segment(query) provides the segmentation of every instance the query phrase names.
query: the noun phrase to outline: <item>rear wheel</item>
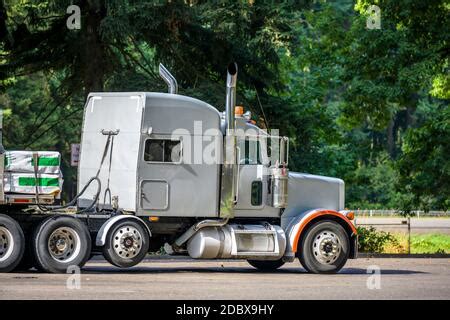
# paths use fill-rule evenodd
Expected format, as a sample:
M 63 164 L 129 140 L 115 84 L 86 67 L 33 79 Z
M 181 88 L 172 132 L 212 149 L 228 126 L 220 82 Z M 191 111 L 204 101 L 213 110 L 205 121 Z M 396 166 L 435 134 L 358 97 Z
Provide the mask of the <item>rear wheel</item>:
M 248 263 L 252 266 L 259 270 L 264 271 L 273 271 L 279 268 L 284 265 L 284 262 L 280 259 L 278 260 L 248 260 Z
M 126 268 L 134 266 L 143 260 L 149 249 L 149 235 L 145 227 L 137 221 L 125 219 L 117 222 L 111 227 L 106 236 L 106 240 L 103 249 L 103 254 L 106 260 L 117 267 Z
M 299 250 L 298 255 L 300 261 L 302 265 L 308 272 L 317 273 L 337 273 L 345 264 L 349 256 L 349 238 L 346 232 L 342 226 L 336 222 L 331 220 L 324 220 L 316 223 L 306 230 L 298 246 Z
M 87 227 L 79 220 L 71 217 L 61 216 L 56 216 L 44 220 L 35 230 L 32 240 L 32 251 L 38 268 L 44 271 L 55 273 L 65 273 L 70 266 L 77 266 L 81 268 L 89 258 L 91 251 L 91 238 Z
M 25 247 L 25 240 L 23 232 L 20 226 L 16 221 L 9 217 L 5 215 L 0 214 L 0 273 L 8 272 L 14 269 L 20 262 L 23 256 Z

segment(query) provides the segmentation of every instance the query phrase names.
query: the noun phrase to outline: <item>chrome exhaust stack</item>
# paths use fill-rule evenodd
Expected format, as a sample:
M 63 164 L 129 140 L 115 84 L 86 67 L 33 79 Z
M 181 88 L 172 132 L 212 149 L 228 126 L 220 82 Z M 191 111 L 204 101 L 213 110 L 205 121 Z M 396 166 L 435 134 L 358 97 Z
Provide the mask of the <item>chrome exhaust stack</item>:
M 227 70 L 226 93 L 226 106 L 225 111 L 226 117 L 225 115 L 226 127 L 226 135 L 234 134 L 230 131 L 234 131 L 235 127 L 234 116 L 234 110 L 236 102 L 236 89 L 237 75 L 238 69 L 237 64 L 233 62 L 228 65 Z
M 234 217 L 234 208 L 237 202 L 237 185 L 238 181 L 237 176 L 237 167 L 236 162 L 237 148 L 235 132 L 235 118 L 234 111 L 236 100 L 236 86 L 238 69 L 237 64 L 233 62 L 227 68 L 226 94 L 225 117 L 225 129 L 223 145 L 223 159 L 221 183 L 220 204 L 220 218 L 230 218 Z
M 165 81 L 168 86 L 168 93 L 173 94 L 177 94 L 178 92 L 178 86 L 177 82 L 175 78 L 167 69 L 161 62 L 159 65 L 159 74 L 164 81 Z

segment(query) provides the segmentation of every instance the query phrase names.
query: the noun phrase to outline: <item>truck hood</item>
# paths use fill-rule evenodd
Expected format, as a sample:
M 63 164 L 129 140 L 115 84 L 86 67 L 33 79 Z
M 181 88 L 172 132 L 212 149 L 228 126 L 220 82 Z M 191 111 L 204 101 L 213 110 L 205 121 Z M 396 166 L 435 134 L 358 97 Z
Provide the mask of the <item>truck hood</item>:
M 297 215 L 301 212 L 312 209 L 321 208 L 339 211 L 344 209 L 345 203 L 345 187 L 343 179 L 295 172 L 289 172 L 288 183 L 288 205 L 283 214 L 283 218 Z

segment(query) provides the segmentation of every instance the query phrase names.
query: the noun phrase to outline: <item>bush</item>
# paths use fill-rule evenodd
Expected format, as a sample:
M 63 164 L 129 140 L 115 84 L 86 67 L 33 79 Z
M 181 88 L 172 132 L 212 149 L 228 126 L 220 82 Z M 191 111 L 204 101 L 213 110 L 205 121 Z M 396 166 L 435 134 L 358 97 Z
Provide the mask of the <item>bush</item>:
M 371 226 L 372 227 L 357 227 L 358 235 L 358 250 L 361 252 L 377 253 L 381 253 L 384 251 L 384 247 L 388 244 L 392 244 L 394 246 L 399 246 L 398 240 L 394 237 L 391 233 L 382 231 L 378 231 L 375 227 Z

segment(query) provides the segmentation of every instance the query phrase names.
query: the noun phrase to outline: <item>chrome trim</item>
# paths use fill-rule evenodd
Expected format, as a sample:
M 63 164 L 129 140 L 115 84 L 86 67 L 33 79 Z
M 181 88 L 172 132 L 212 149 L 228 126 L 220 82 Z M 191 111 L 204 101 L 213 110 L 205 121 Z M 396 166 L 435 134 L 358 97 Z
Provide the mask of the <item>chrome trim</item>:
M 237 162 L 236 167 L 237 165 L 235 184 L 236 182 L 235 189 L 235 204 L 237 204 L 239 200 L 239 190 L 240 174 L 240 170 L 241 172 L 240 166 L 241 152 L 240 147 L 236 146 L 237 154 Z
M 73 229 L 69 227 L 60 227 L 53 231 L 49 237 L 47 245 L 49 253 L 54 260 L 61 263 L 69 263 L 78 257 L 80 253 L 81 249 L 81 242 L 80 237 L 77 232 Z

